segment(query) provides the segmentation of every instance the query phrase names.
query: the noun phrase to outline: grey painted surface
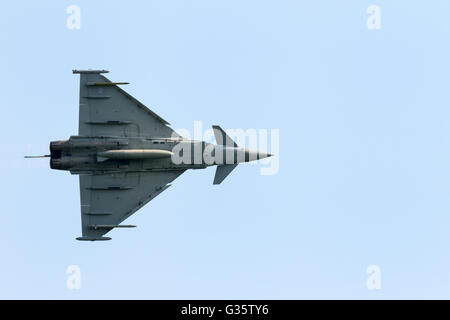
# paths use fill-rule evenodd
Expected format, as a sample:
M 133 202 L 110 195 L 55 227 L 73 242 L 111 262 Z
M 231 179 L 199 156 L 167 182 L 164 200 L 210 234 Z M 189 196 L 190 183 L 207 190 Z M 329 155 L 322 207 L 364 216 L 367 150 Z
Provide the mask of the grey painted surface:
M 170 183 L 188 169 L 201 169 L 218 164 L 213 184 L 220 184 L 239 163 L 260 159 L 271 155 L 241 148 L 218 126 L 213 126 L 217 145 L 184 139 L 167 125 L 170 124 L 118 86 L 125 82 L 112 82 L 102 75 L 107 70 L 75 70 L 72 72 L 80 75 L 79 136 L 71 136 L 68 140 L 54 141 L 50 143 L 50 165 L 52 169 L 66 170 L 79 175 L 82 233 L 78 240 L 110 240 L 105 234 L 115 228 L 126 228 L 134 226 L 120 224 L 126 219 L 170 186 Z M 204 156 L 208 150 L 209 156 Z

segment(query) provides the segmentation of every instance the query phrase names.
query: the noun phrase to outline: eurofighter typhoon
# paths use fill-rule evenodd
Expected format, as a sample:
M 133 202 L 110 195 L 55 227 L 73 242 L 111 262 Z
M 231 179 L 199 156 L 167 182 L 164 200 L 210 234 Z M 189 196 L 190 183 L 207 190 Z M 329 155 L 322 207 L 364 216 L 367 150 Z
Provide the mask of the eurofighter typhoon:
M 81 208 L 82 236 L 75 239 L 91 241 L 112 239 L 103 235 L 115 228 L 128 228 L 136 226 L 120 224 L 150 201 L 169 187 L 171 182 L 188 169 L 202 169 L 212 165 L 217 165 L 213 184 L 220 184 L 239 163 L 261 159 L 271 156 L 270 154 L 241 148 L 218 126 L 213 126 L 216 145 L 200 141 L 189 140 L 182 137 L 169 127 L 170 124 L 118 86 L 128 84 L 124 82 L 112 82 L 102 75 L 107 70 L 73 70 L 73 74 L 80 74 L 79 118 L 79 134 L 66 140 L 50 142 L 50 156 L 50 168 L 60 170 L 67 170 L 79 176 Z

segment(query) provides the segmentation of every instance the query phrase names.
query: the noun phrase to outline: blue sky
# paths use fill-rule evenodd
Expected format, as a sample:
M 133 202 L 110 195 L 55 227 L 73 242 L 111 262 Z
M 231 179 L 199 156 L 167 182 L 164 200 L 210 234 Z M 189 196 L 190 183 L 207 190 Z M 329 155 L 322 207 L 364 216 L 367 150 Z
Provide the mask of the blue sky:
M 117 299 L 310 299 L 314 298 L 337 299 L 450 298 L 450 89 L 449 1 L 355 1 L 329 1 L 126 1 L 5 1 L 0 12 L 2 115 L 2 230 L 0 234 L 0 298 Z M 277 175 L 261 176 L 259 166 L 241 165 L 219 186 L 212 186 L 214 168 L 184 173 L 169 189 L 126 221 L 138 229 L 111 231 L 112 242 L 79 242 L 74 239 L 81 235 L 78 178 L 67 173 L 48 169 L 48 160 L 24 160 L 23 155 L 48 153 L 48 142 L 77 134 L 79 77 L 70 72 L 76 68 L 108 69 L 110 80 L 132 82 L 125 89 L 177 128 L 192 129 L 195 120 L 201 120 L 205 128 L 217 123 L 224 128 L 280 129 L 279 170 Z M 381 8 L 381 30 L 368 30 L 366 7 L 375 4 Z M 81 289 L 71 291 L 66 286 L 68 265 L 79 265 L 81 272 Z M 368 265 L 381 267 L 381 290 L 368 290 L 366 285 Z M 81 30 L 67 29 L 67 7 L 73 4 L 81 7 Z

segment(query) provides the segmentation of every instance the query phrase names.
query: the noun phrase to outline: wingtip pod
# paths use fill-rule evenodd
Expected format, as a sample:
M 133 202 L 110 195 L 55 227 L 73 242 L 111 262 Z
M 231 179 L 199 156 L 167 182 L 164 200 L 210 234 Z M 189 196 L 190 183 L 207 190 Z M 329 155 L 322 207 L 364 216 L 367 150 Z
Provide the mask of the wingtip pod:
M 109 73 L 109 71 L 107 70 L 101 69 L 103 70 L 95 70 L 91 69 L 85 70 L 80 70 L 74 69 L 72 70 L 73 74 L 96 74 L 105 73 Z
M 82 237 L 77 237 L 76 240 L 83 241 L 104 241 L 111 240 L 111 238 L 109 237 L 94 237 L 84 236 Z

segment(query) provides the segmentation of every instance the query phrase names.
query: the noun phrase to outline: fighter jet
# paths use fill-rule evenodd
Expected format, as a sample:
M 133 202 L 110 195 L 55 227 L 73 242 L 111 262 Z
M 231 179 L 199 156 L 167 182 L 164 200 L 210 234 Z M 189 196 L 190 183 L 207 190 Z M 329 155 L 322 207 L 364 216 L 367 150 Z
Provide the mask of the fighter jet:
M 212 165 L 217 165 L 213 184 L 220 184 L 239 163 L 270 157 L 270 153 L 254 151 L 239 147 L 219 126 L 213 126 L 216 145 L 204 142 L 185 139 L 169 127 L 169 123 L 153 112 L 143 104 L 119 87 L 128 82 L 112 82 L 101 74 L 109 72 L 105 70 L 73 70 L 73 74 L 80 74 L 79 114 L 79 126 L 78 135 L 72 136 L 67 140 L 54 141 L 50 142 L 50 154 L 43 157 L 50 157 L 50 168 L 60 170 L 66 170 L 73 174 L 79 175 L 82 236 L 75 239 L 87 241 L 110 240 L 105 234 L 115 228 L 128 228 L 136 226 L 121 223 L 169 187 L 171 182 L 188 169 L 203 169 Z

